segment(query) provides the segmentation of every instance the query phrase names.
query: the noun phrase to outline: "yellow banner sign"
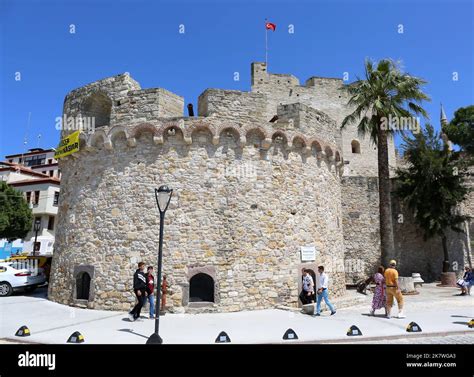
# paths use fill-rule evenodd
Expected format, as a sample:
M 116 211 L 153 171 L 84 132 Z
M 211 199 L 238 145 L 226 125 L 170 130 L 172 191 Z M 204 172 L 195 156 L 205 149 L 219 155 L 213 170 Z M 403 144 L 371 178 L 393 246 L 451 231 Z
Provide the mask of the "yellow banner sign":
M 56 150 L 55 153 L 54 158 L 56 159 L 64 157 L 76 152 L 79 151 L 79 137 L 80 131 L 75 131 L 77 132 L 72 133 L 65 138 L 61 140 L 60 144 Z

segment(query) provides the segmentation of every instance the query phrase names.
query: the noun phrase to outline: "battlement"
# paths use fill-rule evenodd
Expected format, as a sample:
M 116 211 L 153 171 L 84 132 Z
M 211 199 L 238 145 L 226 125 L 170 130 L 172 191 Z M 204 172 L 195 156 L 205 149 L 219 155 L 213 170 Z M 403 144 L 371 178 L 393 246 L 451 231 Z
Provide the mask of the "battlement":
M 298 78 L 290 74 L 280 74 L 268 73 L 266 63 L 260 62 L 255 62 L 251 64 L 251 83 L 252 87 L 265 84 L 290 84 L 288 85 L 296 86 L 300 84 Z
M 183 115 L 184 105 L 184 98 L 162 88 L 141 89 L 141 85 L 126 73 L 97 81 L 71 91 L 65 98 L 63 112 L 65 117 L 72 118 L 80 117 L 84 119 L 93 118 L 95 122 L 95 128 L 107 126 L 124 125 L 130 123 L 152 121 L 164 117 L 179 117 Z
M 121 126 L 105 127 L 89 135 L 81 133 L 80 137 L 81 149 L 90 152 L 103 149 L 113 151 L 122 141 L 129 148 L 137 148 L 137 140 L 145 136 L 157 146 L 178 142 L 188 146 L 205 143 L 217 147 L 222 144 L 232 145 L 236 148 L 241 149 L 248 147 L 258 147 L 263 153 L 273 148 L 287 154 L 291 152 L 299 154 L 305 159 L 311 156 L 320 160 L 324 160 L 341 174 L 343 165 L 341 153 L 334 144 L 316 136 L 309 136 L 299 132 L 297 128 L 275 129 L 269 126 L 256 125 L 248 124 L 242 127 L 231 123 L 221 123 L 217 119 L 203 118 L 176 118 L 172 119 L 163 119 L 159 122 L 153 124 L 149 123 L 143 123 L 130 127 Z M 80 158 L 80 154 L 71 157 Z
M 336 145 L 337 141 L 340 137 L 341 131 L 336 125 L 335 121 L 326 114 L 301 103 L 292 103 L 294 104 L 280 105 L 277 108 L 277 113 L 278 119 L 273 126 L 278 129 L 293 130 L 307 134 L 314 134 L 332 144 Z
M 264 95 L 258 93 L 237 91 L 238 90 L 207 89 L 198 97 L 198 114 L 205 117 L 215 115 L 224 118 L 241 119 L 242 123 L 249 121 L 269 121 L 264 119 L 264 112 L 266 104 L 266 100 Z
M 307 138 L 315 137 L 339 150 L 346 161 L 346 174 L 377 176 L 377 152 L 369 136 L 362 137 L 358 132 L 356 124 L 350 124 L 341 130 L 342 120 L 354 110 L 348 104 L 349 94 L 343 90 L 345 86 L 343 79 L 313 76 L 308 78 L 302 86 L 298 78 L 290 74 L 268 73 L 266 63 L 254 62 L 251 66 L 251 91 L 228 90 L 212 88 L 206 89 L 198 98 L 198 118 L 183 116 L 184 98 L 163 88 L 154 88 L 144 89 L 126 73 L 94 82 L 72 91 L 66 97 L 64 105 L 64 117 L 95 119 L 95 131 L 103 130 L 107 131 L 115 127 L 126 127 L 131 132 L 134 127 L 141 124 L 157 125 L 180 120 L 187 126 L 193 124 L 196 119 L 205 120 L 219 126 L 226 124 L 238 129 L 256 126 L 287 132 L 296 132 Z M 390 162 L 394 165 L 393 141 L 390 141 Z

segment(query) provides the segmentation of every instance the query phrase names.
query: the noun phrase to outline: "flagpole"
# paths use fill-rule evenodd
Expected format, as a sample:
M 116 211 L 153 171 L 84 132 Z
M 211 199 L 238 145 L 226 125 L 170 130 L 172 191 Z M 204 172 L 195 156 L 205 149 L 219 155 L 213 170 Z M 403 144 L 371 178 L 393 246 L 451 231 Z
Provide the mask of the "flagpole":
M 265 19 L 265 63 L 268 70 L 268 34 L 267 23 L 267 19 Z

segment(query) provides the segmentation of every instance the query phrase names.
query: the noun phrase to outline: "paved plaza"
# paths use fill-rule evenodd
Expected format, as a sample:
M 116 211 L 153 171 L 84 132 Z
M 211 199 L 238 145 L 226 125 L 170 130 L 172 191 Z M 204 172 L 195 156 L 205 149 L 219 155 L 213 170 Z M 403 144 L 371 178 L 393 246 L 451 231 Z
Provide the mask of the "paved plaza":
M 386 319 L 382 315 L 373 317 L 367 316 L 372 295 L 363 296 L 352 291 L 348 293 L 349 299 L 354 305 L 347 307 L 348 302 L 335 301 L 336 306 L 340 305 L 336 315 L 330 317 L 326 310 L 321 317 L 313 317 L 303 314 L 297 309 L 274 309 L 225 313 L 193 314 L 167 314 L 161 318 L 160 334 L 166 344 L 213 344 L 220 331 L 225 331 L 233 343 L 249 344 L 276 343 L 289 342 L 282 339 L 284 333 L 289 327 L 296 332 L 298 339 L 291 342 L 310 343 L 338 343 L 347 342 L 384 344 L 427 343 L 441 344 L 448 343 L 472 344 L 474 331 L 468 327 L 468 321 L 474 318 L 474 297 L 458 297 L 459 290 L 452 288 L 440 288 L 432 283 L 418 289 L 419 295 L 405 296 L 406 319 Z M 154 321 L 143 317 L 133 323 L 129 321 L 125 312 L 105 311 L 74 308 L 46 300 L 44 288 L 31 296 L 17 295 L 0 299 L 0 338 L 2 342 L 21 341 L 51 344 L 65 344 L 69 336 L 77 330 L 84 335 L 86 344 L 144 344 L 154 330 Z M 14 337 L 17 328 L 27 325 L 31 331 L 31 336 L 27 338 Z M 408 333 L 405 328 L 412 320 L 422 328 L 422 333 Z M 349 338 L 346 334 L 351 325 L 356 325 L 364 335 Z

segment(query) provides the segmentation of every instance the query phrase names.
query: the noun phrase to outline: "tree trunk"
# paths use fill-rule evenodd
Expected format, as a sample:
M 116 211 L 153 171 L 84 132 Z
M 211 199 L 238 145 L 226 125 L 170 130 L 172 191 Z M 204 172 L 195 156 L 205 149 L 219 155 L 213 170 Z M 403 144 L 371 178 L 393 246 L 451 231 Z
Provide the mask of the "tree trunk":
M 445 234 L 444 234 L 440 237 L 442 238 L 443 254 L 444 254 L 443 267 L 442 272 L 448 272 L 450 267 L 449 256 L 447 244 L 447 238 Z
M 389 172 L 388 145 L 387 132 L 379 128 L 377 132 L 378 140 L 378 170 L 379 192 L 379 204 L 380 226 L 381 252 L 381 258 L 383 266 L 388 266 L 389 260 L 395 257 L 394 252 L 394 241 L 391 210 L 391 188 Z

